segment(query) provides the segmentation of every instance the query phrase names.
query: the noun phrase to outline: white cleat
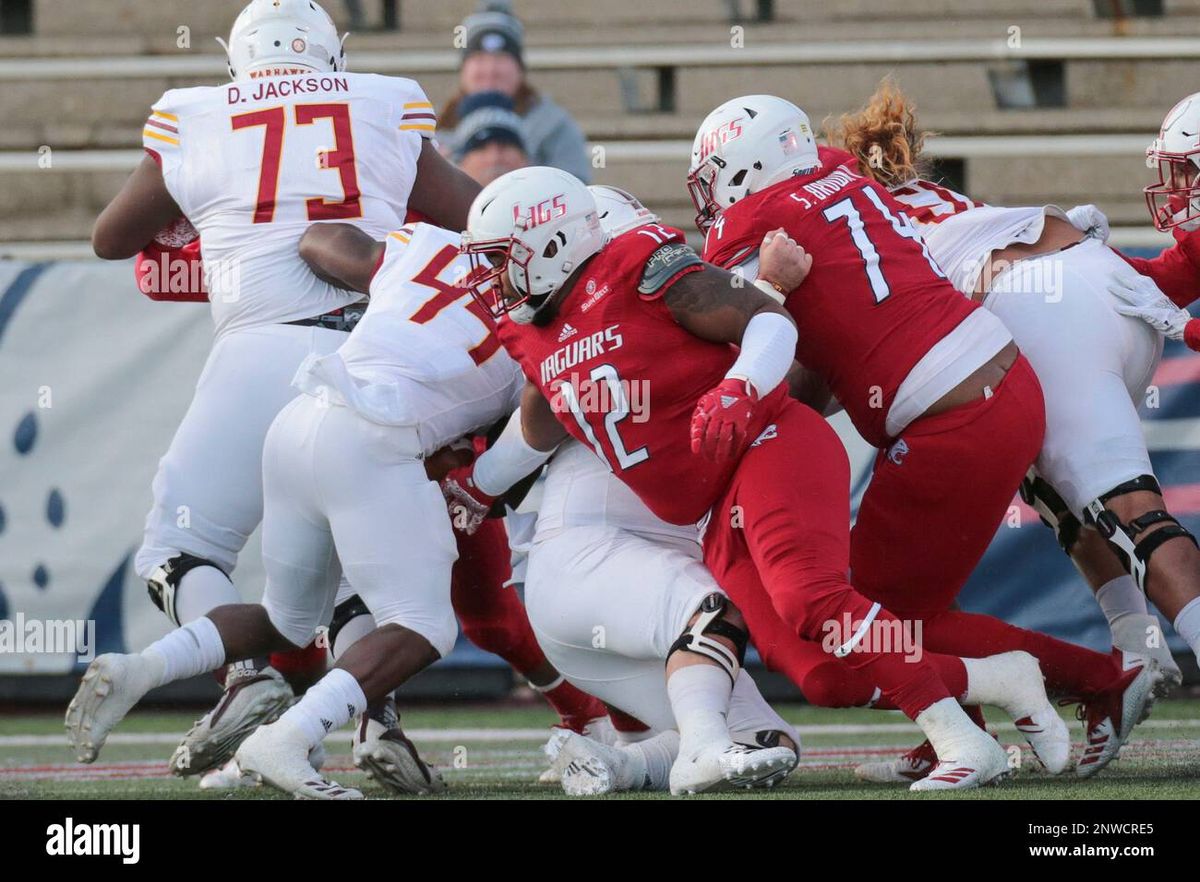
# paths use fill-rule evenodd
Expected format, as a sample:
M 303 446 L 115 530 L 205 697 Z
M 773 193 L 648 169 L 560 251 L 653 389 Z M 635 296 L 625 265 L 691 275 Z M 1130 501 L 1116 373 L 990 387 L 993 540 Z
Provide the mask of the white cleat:
M 742 785 L 758 789 L 770 789 L 786 779 L 797 767 L 799 760 L 800 743 L 798 733 L 787 733 L 774 729 L 765 729 L 754 732 L 747 737 L 738 733 L 730 733 L 735 745 L 742 745 L 753 751 L 783 747 L 792 751 L 793 761 L 788 765 L 781 767 L 773 773 L 757 779 L 748 785 Z M 781 741 L 785 736 L 795 743 L 795 749 L 786 747 Z
M 352 754 L 355 765 L 383 787 L 396 793 L 407 795 L 426 795 L 444 791 L 447 785 L 440 772 L 433 766 L 421 759 L 416 748 L 400 728 L 394 700 L 389 697 L 378 710 L 360 717 L 352 738 Z
M 990 661 L 1001 668 L 1003 678 L 1010 688 L 1010 697 L 1001 707 L 1012 717 L 1017 728 L 1024 736 L 1037 758 L 1050 774 L 1058 774 L 1066 769 L 1070 761 L 1070 736 L 1068 728 L 1046 695 L 1043 677 L 1038 660 L 1031 654 L 1021 651 L 1013 651 L 991 656 Z
M 236 753 L 237 764 L 243 772 L 259 776 L 263 782 L 285 792 L 291 793 L 298 799 L 333 800 L 360 800 L 364 798 L 360 791 L 343 787 L 321 775 L 309 762 L 310 748 L 300 730 L 288 721 L 278 721 L 259 728 L 243 741 Z
M 551 765 L 538 776 L 538 783 L 549 784 L 561 783 L 555 760 L 562 744 L 570 734 L 575 734 L 573 730 L 558 726 L 554 726 L 550 737 L 542 749 Z M 612 747 L 618 742 L 617 733 L 608 716 L 592 718 L 583 728 L 582 736 Z
M 78 689 L 68 707 L 65 718 L 67 734 L 79 762 L 91 763 L 96 760 L 110 732 L 145 694 L 157 685 L 162 669 L 151 658 L 138 654 L 105 654 L 94 659 L 85 672 Z
M 173 773 L 180 776 L 196 775 L 222 766 L 232 757 L 243 740 L 259 726 L 274 721 L 287 708 L 294 698 L 291 688 L 280 674 L 269 666 L 259 670 L 243 665 L 231 665 L 226 676 L 224 693 L 215 707 L 194 723 L 172 755 L 169 764 Z
M 1121 748 L 1132 732 L 1135 725 L 1146 718 L 1153 703 L 1154 688 L 1159 676 L 1159 669 L 1156 663 L 1131 653 L 1114 650 L 1114 655 L 1120 654 L 1125 673 L 1108 691 L 1079 705 L 1078 712 L 1085 725 L 1084 751 L 1076 766 L 1076 775 L 1086 778 L 1093 776 L 1118 756 Z
M 259 787 L 263 783 L 257 775 L 242 772 L 235 759 L 231 759 L 221 767 L 207 771 L 200 777 L 199 786 L 200 790 L 227 790 Z M 310 750 L 308 761 L 316 771 L 320 771 L 327 759 L 327 754 L 322 743 Z
M 1157 617 L 1152 614 L 1126 614 L 1112 625 L 1114 648 L 1122 651 L 1125 664 L 1132 664 L 1153 662 L 1156 667 L 1153 694 L 1153 701 L 1165 698 L 1182 683 L 1182 674 L 1167 644 Z M 1145 714 L 1138 722 L 1142 722 L 1149 713 L 1149 705 Z
M 614 745 L 608 745 L 569 730 L 563 730 L 552 767 L 565 793 L 570 796 L 593 796 L 633 789 L 636 783 L 646 778 L 645 759 L 639 754 Z
M 728 743 L 711 747 L 689 757 L 680 755 L 672 766 L 670 774 L 670 790 L 673 795 L 692 794 L 734 788 L 749 788 L 778 775 L 785 770 L 789 773 L 796 766 L 798 759 L 795 752 L 785 747 L 754 748 L 739 744 Z
M 910 783 L 925 778 L 938 763 L 937 755 L 930 742 L 927 740 L 894 760 L 880 761 L 862 764 L 855 768 L 855 774 L 859 779 L 875 783 Z
M 220 791 L 244 788 L 252 788 L 261 786 L 261 780 L 255 775 L 242 772 L 235 759 L 231 759 L 219 768 L 211 769 L 200 777 L 199 786 L 200 790 L 215 790 Z
M 1011 773 L 1007 753 L 996 740 L 982 730 L 978 730 L 978 734 L 954 753 L 952 758 L 940 759 L 925 777 L 912 783 L 909 789 L 915 792 L 973 789 L 988 784 L 1000 783 Z

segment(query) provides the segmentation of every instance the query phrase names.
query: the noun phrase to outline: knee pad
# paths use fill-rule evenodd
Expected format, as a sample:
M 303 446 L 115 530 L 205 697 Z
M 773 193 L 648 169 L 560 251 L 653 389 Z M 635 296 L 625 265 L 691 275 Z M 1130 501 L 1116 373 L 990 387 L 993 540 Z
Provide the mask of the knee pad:
M 1044 524 L 1053 529 L 1061 548 L 1069 557 L 1079 537 L 1082 526 L 1080 522 L 1070 511 L 1069 507 L 1057 492 L 1031 468 L 1019 488 L 1020 497 L 1036 511 Z
M 177 628 L 181 624 L 176 613 L 175 597 L 180 581 L 190 571 L 198 567 L 207 566 L 215 568 L 229 580 L 229 574 L 212 561 L 183 552 L 154 569 L 147 580 L 148 592 L 151 600 Z
M 1199 548 L 1196 537 L 1179 523 L 1170 513 L 1162 509 L 1152 510 L 1132 519 L 1128 524 L 1122 522 L 1105 504 L 1113 498 L 1133 492 L 1148 491 L 1161 495 L 1161 487 L 1152 475 L 1143 475 L 1119 485 L 1088 504 L 1085 519 L 1096 528 L 1114 550 L 1126 571 L 1133 576 L 1138 587 L 1144 592 L 1150 558 L 1157 548 L 1171 539 L 1186 538 Z M 1147 534 L 1139 542 L 1138 537 L 1154 524 L 1167 524 Z
M 364 615 L 368 616 L 372 613 L 357 594 L 353 594 L 348 598 L 335 606 L 334 613 L 329 626 L 328 639 L 330 648 L 335 647 L 337 637 L 341 630 L 352 620 Z
M 677 651 L 685 651 L 704 656 L 717 663 L 735 683 L 744 660 L 749 635 L 747 630 L 723 620 L 730 607 L 729 599 L 723 594 L 715 592 L 706 596 L 700 605 L 696 621 L 684 631 L 671 647 L 667 657 Z M 734 652 L 708 635 L 716 635 L 730 640 L 736 648 Z

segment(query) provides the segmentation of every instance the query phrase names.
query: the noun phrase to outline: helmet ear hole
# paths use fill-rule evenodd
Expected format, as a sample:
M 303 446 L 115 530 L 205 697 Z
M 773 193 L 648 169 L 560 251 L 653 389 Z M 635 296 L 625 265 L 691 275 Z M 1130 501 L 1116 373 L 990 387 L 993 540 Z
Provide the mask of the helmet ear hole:
M 740 186 L 744 180 L 747 174 L 747 169 L 740 169 L 730 180 L 730 186 Z

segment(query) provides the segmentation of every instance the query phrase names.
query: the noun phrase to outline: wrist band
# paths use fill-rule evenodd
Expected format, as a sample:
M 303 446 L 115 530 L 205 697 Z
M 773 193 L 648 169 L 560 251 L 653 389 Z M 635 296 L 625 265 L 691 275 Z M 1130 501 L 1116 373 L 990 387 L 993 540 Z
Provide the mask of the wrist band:
M 766 294 L 782 306 L 786 298 L 785 293 L 772 283 L 765 279 L 760 278 L 755 280 L 754 286 Z

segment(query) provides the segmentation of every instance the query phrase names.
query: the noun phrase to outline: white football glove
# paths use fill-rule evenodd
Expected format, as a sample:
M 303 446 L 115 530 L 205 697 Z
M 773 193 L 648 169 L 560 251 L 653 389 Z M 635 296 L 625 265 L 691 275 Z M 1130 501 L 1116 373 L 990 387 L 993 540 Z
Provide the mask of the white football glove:
M 1089 204 L 1072 207 L 1067 213 L 1068 221 L 1076 228 L 1105 243 L 1109 240 L 1110 232 L 1109 222 L 1105 214 L 1094 204 Z
M 1186 325 L 1192 318 L 1191 314 L 1166 297 L 1150 278 L 1142 275 L 1123 274 L 1109 282 L 1108 291 L 1114 298 L 1114 308 L 1119 314 L 1140 319 L 1171 340 L 1183 340 Z

